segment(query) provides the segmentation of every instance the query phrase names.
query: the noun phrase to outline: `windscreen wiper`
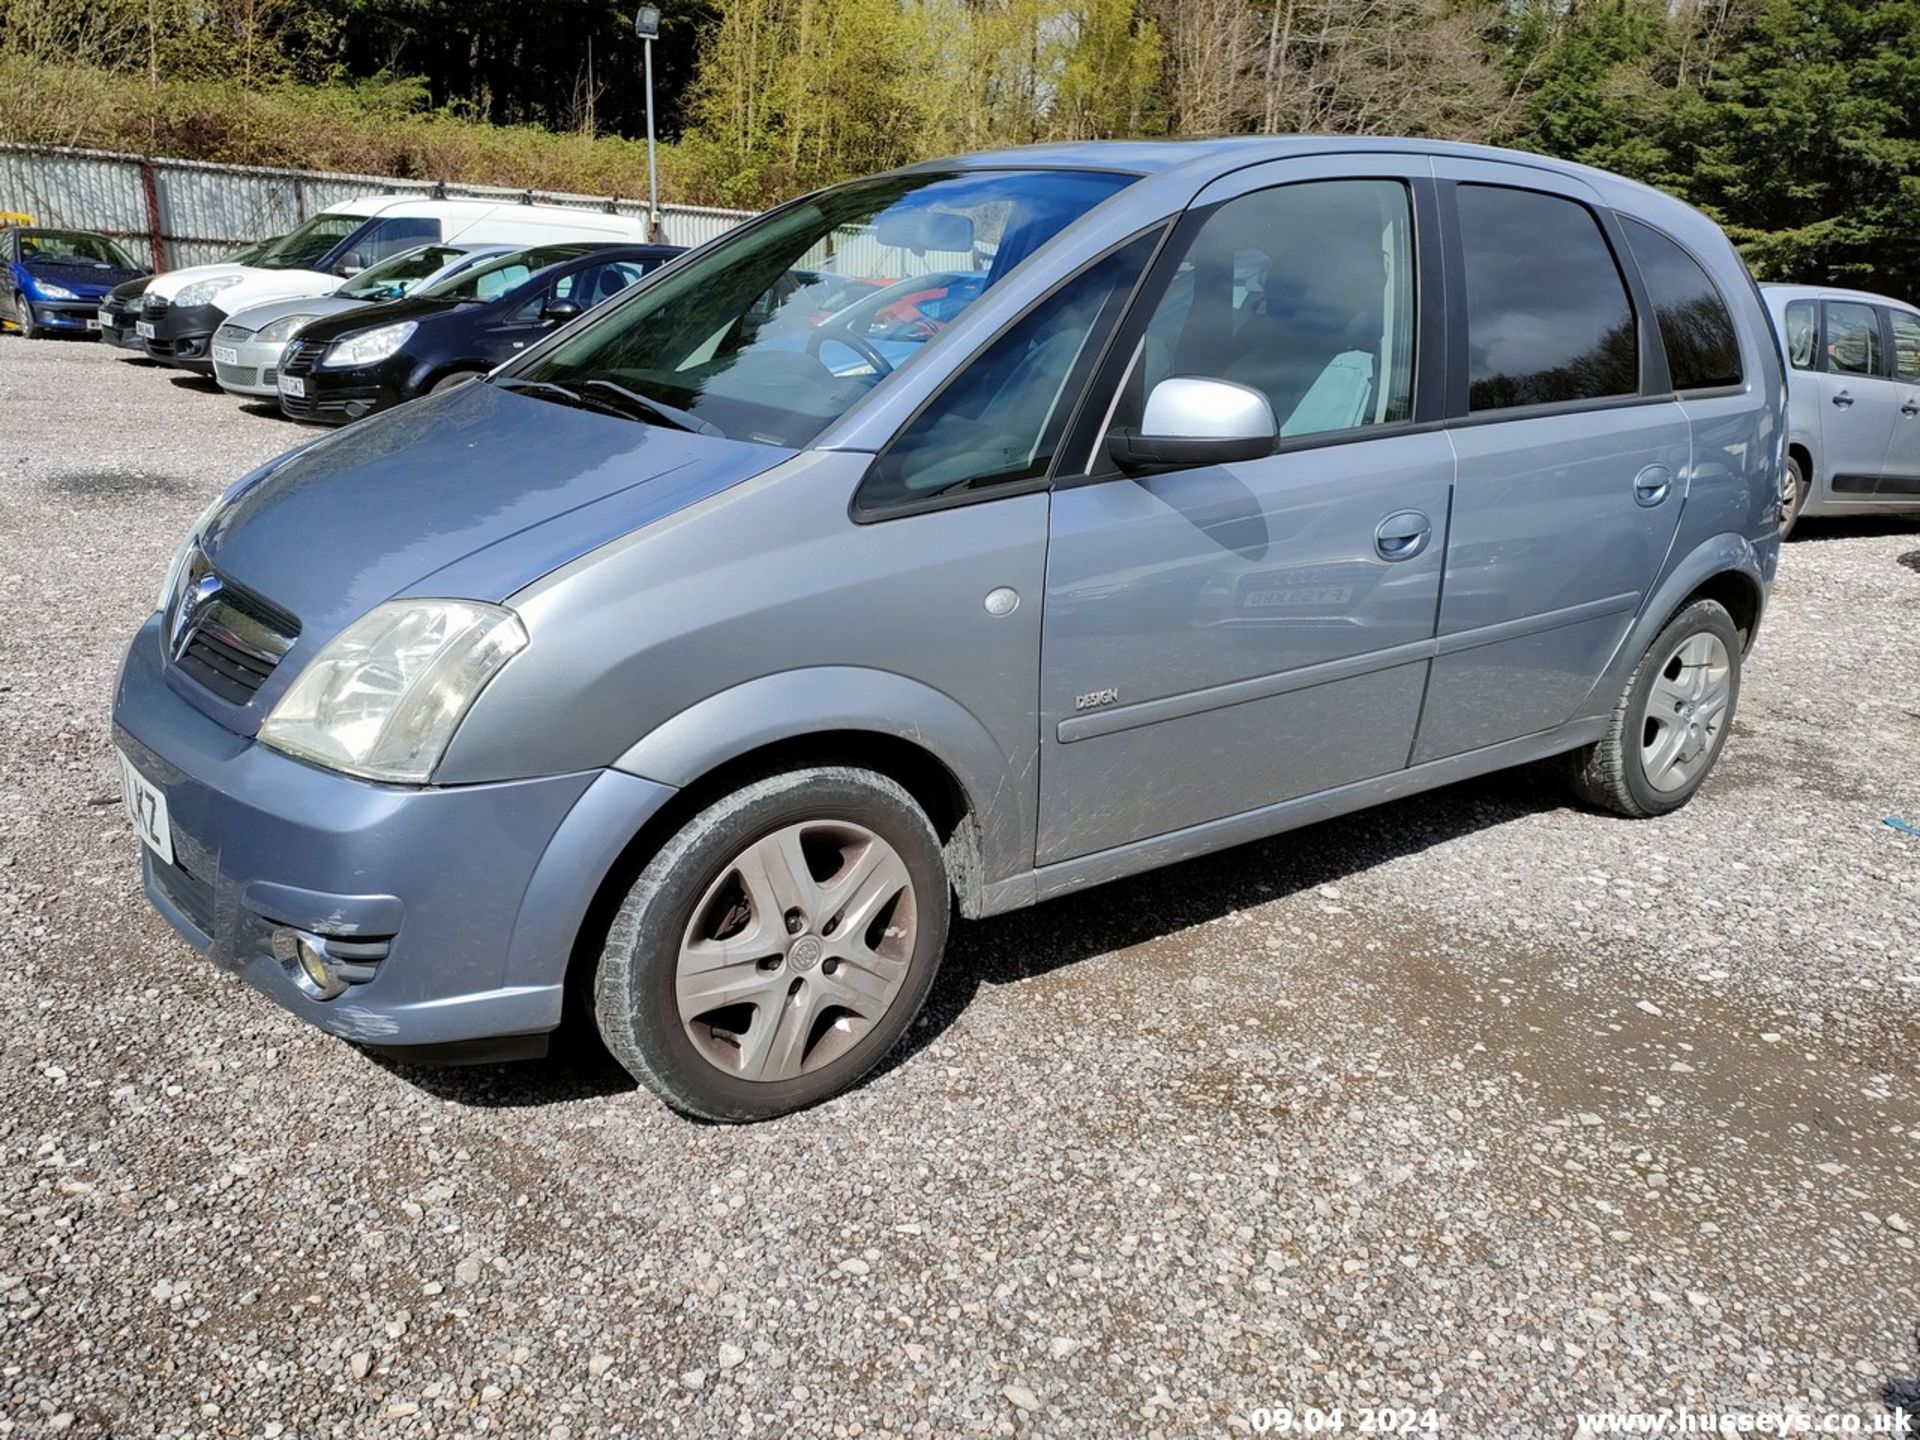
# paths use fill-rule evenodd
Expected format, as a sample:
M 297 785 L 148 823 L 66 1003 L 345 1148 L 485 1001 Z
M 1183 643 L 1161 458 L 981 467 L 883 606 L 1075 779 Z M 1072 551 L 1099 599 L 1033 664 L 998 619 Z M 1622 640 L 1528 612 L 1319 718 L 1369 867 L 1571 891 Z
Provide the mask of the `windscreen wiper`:
M 685 431 L 724 438 L 725 432 L 719 427 L 689 412 L 638 393 L 609 380 L 595 378 L 585 381 L 583 387 L 613 393 L 628 405 L 641 409 L 660 422 Z

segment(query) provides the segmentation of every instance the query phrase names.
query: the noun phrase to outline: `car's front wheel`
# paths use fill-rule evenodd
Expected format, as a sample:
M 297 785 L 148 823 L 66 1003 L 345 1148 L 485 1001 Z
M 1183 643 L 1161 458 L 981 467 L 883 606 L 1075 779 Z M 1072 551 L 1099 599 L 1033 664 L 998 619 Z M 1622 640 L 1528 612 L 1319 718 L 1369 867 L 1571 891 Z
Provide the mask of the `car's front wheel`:
M 37 339 L 45 332 L 37 321 L 30 303 L 22 293 L 16 291 L 13 297 L 13 306 L 21 335 L 27 339 Z
M 1668 622 L 1644 655 L 1617 704 L 1604 738 L 1572 756 L 1574 789 L 1589 802 L 1635 818 L 1668 813 L 1685 804 L 1704 781 L 1725 744 L 1736 709 L 1741 679 L 1741 638 L 1728 611 L 1714 600 L 1699 600 L 1685 607 Z
M 944 948 L 950 912 L 948 883 L 939 840 L 923 811 L 898 783 L 870 771 L 834 766 L 768 776 L 714 803 L 689 820 L 646 865 L 615 917 L 593 978 L 591 1005 L 603 1041 L 627 1070 L 681 1112 L 717 1121 L 758 1121 L 812 1105 L 856 1083 L 899 1041 L 925 1001 Z

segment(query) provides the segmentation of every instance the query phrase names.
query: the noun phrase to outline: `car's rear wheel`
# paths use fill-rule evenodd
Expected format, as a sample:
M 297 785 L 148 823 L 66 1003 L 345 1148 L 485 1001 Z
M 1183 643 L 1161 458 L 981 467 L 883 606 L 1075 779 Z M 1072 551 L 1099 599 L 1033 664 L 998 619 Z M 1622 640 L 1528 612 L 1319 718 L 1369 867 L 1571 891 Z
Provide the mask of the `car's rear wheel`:
M 939 841 L 926 816 L 902 787 L 877 773 L 844 767 L 820 767 L 775 775 L 744 787 L 693 816 L 646 865 L 612 924 L 594 976 L 591 1002 L 598 1029 L 615 1059 L 674 1108 L 720 1122 L 766 1119 L 817 1103 L 859 1080 L 894 1046 L 922 1007 L 944 949 L 949 919 L 949 888 Z
M 1603 739 L 1572 756 L 1574 787 L 1585 800 L 1627 816 L 1639 818 L 1667 813 L 1685 804 L 1705 780 L 1727 739 L 1737 705 L 1741 672 L 1741 640 L 1728 611 L 1714 600 L 1700 600 L 1682 609 L 1663 629 L 1642 658 L 1619 701 Z
M 1781 481 L 1781 494 L 1779 504 L 1779 533 L 1782 540 L 1786 539 L 1793 530 L 1805 502 L 1807 490 L 1807 480 L 1798 460 L 1790 454 Z

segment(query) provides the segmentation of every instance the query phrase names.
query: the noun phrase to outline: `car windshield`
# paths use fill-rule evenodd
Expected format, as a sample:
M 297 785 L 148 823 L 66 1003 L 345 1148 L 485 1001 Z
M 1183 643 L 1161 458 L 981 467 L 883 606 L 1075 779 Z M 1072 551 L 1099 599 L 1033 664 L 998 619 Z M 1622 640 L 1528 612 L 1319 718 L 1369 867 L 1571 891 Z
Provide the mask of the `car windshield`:
M 493 299 L 519 286 L 539 270 L 589 252 L 594 246 L 572 244 L 543 246 L 504 254 L 476 265 L 416 292 L 419 297 L 460 301 L 485 301 Z
M 263 269 L 312 269 L 342 240 L 367 223 L 367 217 L 341 214 L 323 213 L 312 218 L 288 233 L 264 251 L 252 264 Z
M 368 300 L 398 298 L 468 252 L 461 247 L 442 245 L 426 245 L 400 253 L 366 269 L 336 293 L 347 298 Z
M 82 232 L 35 231 L 21 233 L 20 240 L 21 259 L 26 262 L 106 265 L 126 269 L 136 268 L 124 252 L 103 236 Z
M 634 401 L 634 416 L 777 446 L 804 446 L 895 369 L 911 362 L 935 333 L 1072 221 L 1137 178 L 1122 174 L 1068 171 L 919 172 L 852 182 L 807 198 L 729 236 L 695 259 L 670 269 L 585 329 L 501 380 L 558 403 L 578 395 L 611 409 L 617 394 Z M 844 307 L 850 279 L 887 287 L 845 309 L 825 311 L 820 300 L 836 291 Z

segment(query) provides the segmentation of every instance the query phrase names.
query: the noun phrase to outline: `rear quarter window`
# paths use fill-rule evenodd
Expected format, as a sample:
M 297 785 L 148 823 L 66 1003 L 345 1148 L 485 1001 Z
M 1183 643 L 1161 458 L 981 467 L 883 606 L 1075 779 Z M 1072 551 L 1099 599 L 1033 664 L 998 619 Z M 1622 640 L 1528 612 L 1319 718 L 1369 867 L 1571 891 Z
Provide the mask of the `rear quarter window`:
M 1738 386 L 1743 378 L 1737 333 L 1727 305 L 1703 267 L 1683 247 L 1658 230 L 1629 217 L 1622 217 L 1623 227 L 1655 313 L 1674 390 L 1687 391 Z

